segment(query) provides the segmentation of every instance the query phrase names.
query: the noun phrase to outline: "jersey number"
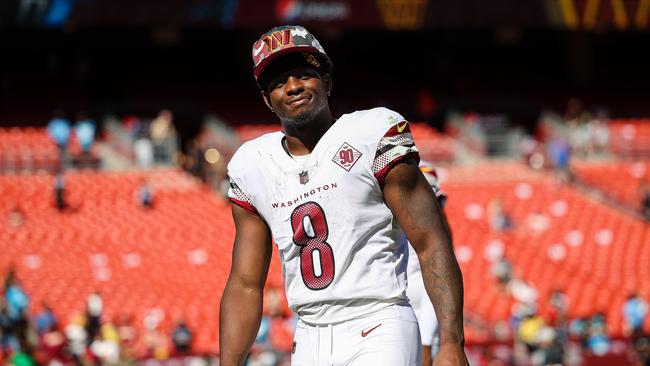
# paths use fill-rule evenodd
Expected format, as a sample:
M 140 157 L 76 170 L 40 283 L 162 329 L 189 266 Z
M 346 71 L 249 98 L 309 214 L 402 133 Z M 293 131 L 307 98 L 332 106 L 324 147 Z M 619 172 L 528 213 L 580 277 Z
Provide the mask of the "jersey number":
M 293 240 L 295 244 L 301 247 L 300 257 L 301 259 L 301 272 L 303 281 L 308 288 L 314 290 L 319 290 L 324 289 L 330 285 L 334 277 L 334 257 L 332 248 L 326 241 L 328 237 L 328 227 L 324 212 L 321 206 L 314 202 L 307 202 L 295 208 L 291 215 L 291 222 L 293 230 Z

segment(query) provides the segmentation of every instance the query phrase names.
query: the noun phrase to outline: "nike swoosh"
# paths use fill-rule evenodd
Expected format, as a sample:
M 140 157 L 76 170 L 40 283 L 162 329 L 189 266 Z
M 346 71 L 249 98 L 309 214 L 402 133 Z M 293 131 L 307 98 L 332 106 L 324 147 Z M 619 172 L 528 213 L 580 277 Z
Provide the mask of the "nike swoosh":
M 362 330 L 361 335 L 363 337 L 365 337 L 371 332 L 377 328 L 382 325 L 381 323 L 367 330 Z
M 256 49 L 254 49 L 254 56 L 257 57 L 262 50 L 263 48 L 266 44 L 264 42 L 260 42 L 260 46 Z
M 400 124 L 397 125 L 397 129 L 398 133 L 402 133 L 408 124 L 409 123 L 405 121 Z

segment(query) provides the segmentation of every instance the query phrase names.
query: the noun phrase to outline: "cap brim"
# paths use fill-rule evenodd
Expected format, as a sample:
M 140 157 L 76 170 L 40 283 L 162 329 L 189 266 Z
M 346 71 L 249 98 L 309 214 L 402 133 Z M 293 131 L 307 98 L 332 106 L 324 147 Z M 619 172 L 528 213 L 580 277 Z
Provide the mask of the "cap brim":
M 285 55 L 302 52 L 317 53 L 315 54 L 321 53 L 315 47 L 309 46 L 294 46 L 292 47 L 288 47 L 284 49 L 275 52 L 263 59 L 257 67 L 255 67 L 253 72 L 256 82 L 264 70 L 271 62 Z

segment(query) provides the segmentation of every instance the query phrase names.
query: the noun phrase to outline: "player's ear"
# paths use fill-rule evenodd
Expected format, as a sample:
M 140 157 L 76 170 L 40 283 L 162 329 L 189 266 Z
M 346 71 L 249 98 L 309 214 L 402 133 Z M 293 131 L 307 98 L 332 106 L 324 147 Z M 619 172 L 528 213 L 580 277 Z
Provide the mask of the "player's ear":
M 330 95 L 333 85 L 333 81 L 331 75 L 332 74 L 327 73 L 323 75 L 322 76 L 321 78 L 327 92 L 328 96 Z

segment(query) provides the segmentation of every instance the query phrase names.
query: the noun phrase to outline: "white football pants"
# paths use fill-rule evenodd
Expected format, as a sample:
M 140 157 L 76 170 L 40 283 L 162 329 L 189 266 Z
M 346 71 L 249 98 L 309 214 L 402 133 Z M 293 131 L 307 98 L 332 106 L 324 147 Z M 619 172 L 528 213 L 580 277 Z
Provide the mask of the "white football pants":
M 292 366 L 421 366 L 421 341 L 417 321 L 412 308 L 408 305 L 391 305 L 369 315 L 339 323 L 326 325 L 314 325 L 299 321 L 297 325 L 294 337 L 294 347 L 292 355 Z

